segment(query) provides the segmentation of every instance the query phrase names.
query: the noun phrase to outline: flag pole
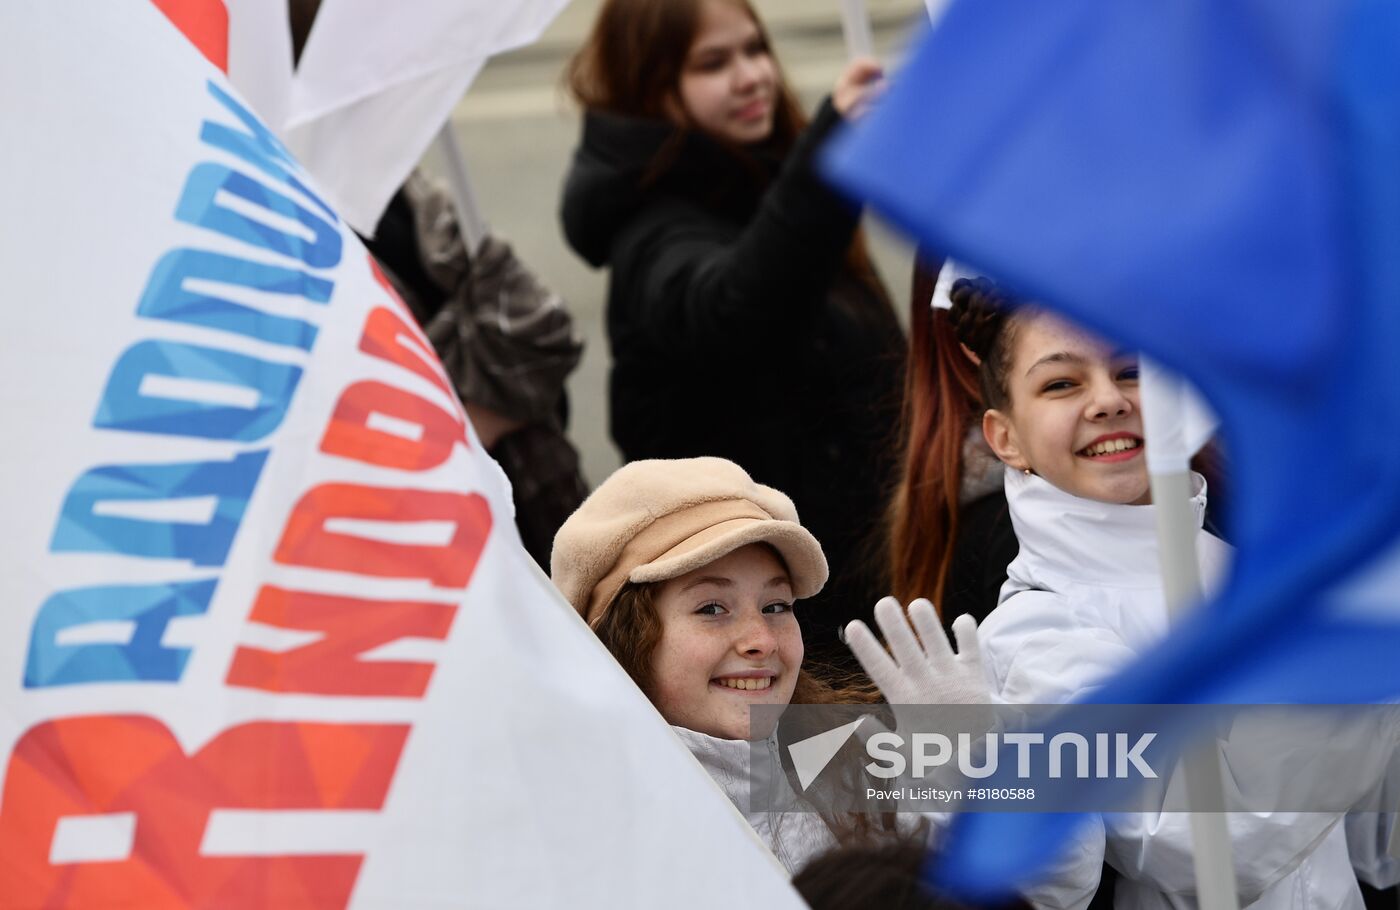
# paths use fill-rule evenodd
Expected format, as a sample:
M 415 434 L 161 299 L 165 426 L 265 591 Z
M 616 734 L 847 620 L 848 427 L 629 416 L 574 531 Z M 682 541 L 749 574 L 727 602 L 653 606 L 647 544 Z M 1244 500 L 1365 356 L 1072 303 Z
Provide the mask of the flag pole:
M 1154 505 L 1165 598 L 1170 616 L 1175 620 L 1199 603 L 1203 594 L 1196 545 L 1197 523 L 1190 504 L 1193 494 L 1189 460 L 1195 449 L 1185 439 L 1185 384 L 1144 358 L 1141 367 L 1141 396 L 1152 499 Z M 1240 910 L 1226 813 L 1192 811 L 1190 817 L 1194 871 L 1200 910 Z M 1219 749 L 1213 737 L 1188 751 L 1184 758 L 1188 806 L 1224 806 L 1224 792 Z
M 470 257 L 474 257 L 487 233 L 487 228 L 469 178 L 465 158 L 455 133 L 450 115 L 434 141 L 441 152 L 458 215 L 464 244 Z
M 864 0 L 840 0 L 842 24 L 848 58 L 875 56 L 873 37 L 869 14 Z
M 925 0 L 925 4 L 931 24 L 937 24 L 943 15 L 952 0 Z

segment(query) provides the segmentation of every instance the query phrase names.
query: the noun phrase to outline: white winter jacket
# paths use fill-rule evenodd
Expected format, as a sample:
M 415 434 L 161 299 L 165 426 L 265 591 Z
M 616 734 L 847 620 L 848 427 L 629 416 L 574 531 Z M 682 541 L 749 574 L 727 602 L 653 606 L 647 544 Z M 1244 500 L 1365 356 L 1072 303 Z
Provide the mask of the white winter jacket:
M 1000 603 L 979 629 L 985 664 L 995 692 L 1010 703 L 1057 704 L 1079 699 L 1166 635 L 1168 615 L 1160 579 L 1154 509 L 1150 506 L 1112 505 L 1071 496 L 1037 476 L 1006 471 L 1007 500 L 1020 547 L 1001 592 Z M 1360 910 L 1362 903 L 1339 815 L 1316 813 L 1230 813 L 1229 824 L 1241 904 L 1264 910 Z M 1160 910 L 1196 907 L 1189 823 L 1186 813 L 1159 812 L 1107 815 L 1106 859 L 1122 874 L 1114 899 L 1118 910 Z M 1230 557 L 1230 547 L 1201 529 L 1196 546 L 1207 591 L 1222 578 Z M 1261 777 L 1273 773 L 1267 762 L 1232 762 L 1229 739 L 1224 744 L 1227 794 L 1260 784 Z M 1204 480 L 1197 476 L 1193 503 L 1198 529 L 1203 521 L 1206 497 Z

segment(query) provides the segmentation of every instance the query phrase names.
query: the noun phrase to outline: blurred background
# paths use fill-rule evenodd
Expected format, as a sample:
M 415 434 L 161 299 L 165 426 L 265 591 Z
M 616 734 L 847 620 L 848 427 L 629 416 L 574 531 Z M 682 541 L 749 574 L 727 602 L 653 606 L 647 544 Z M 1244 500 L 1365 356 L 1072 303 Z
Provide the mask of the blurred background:
M 481 210 L 494 232 L 512 244 L 523 261 L 568 301 L 586 345 L 582 362 L 569 381 L 570 416 L 569 435 L 581 454 L 584 474 L 590 485 L 597 485 L 622 463 L 608 434 L 606 385 L 609 360 L 604 320 L 606 272 L 592 270 L 566 247 L 559 225 L 558 210 L 564 174 L 579 133 L 580 115 L 560 86 L 564 65 L 587 35 L 600 0 L 573 0 L 535 44 L 491 59 L 454 111 L 451 120 L 465 155 Z M 771 31 L 777 56 L 808 112 L 828 93 L 847 55 L 838 0 L 752 0 Z M 878 55 L 888 68 L 895 66 L 917 20 L 927 21 L 924 0 L 866 0 Z M 866 218 L 874 257 L 902 320 L 907 319 L 912 251 L 906 243 L 876 221 Z M 446 180 L 435 146 L 427 154 L 422 165 L 432 176 Z

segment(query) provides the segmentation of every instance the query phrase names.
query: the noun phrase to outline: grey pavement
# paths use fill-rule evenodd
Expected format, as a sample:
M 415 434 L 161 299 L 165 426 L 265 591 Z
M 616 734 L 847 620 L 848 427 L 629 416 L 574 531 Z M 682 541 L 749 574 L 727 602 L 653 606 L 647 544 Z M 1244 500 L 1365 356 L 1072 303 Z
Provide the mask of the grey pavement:
M 511 242 L 525 263 L 568 301 L 586 344 L 583 360 L 568 385 L 572 414 L 569 432 L 582 457 L 585 476 L 595 486 L 621 463 L 608 434 L 606 388 L 609 359 L 603 316 L 607 272 L 592 270 L 569 250 L 562 237 L 557 214 L 562 181 L 579 131 L 579 116 L 560 87 L 564 64 L 583 39 L 598 5 L 597 0 L 576 0 L 562 12 L 538 43 L 491 60 L 453 113 L 452 120 L 465 154 L 470 175 L 482 212 L 494 232 Z M 838 0 L 754 0 L 772 34 L 780 62 L 809 110 L 830 88 L 846 58 Z M 922 0 L 867 0 L 877 52 L 888 66 L 896 63 L 910 24 L 925 14 Z M 907 245 L 879 224 L 866 219 L 876 263 L 903 319 L 907 311 L 911 255 Z M 430 174 L 444 173 L 435 148 L 423 160 Z

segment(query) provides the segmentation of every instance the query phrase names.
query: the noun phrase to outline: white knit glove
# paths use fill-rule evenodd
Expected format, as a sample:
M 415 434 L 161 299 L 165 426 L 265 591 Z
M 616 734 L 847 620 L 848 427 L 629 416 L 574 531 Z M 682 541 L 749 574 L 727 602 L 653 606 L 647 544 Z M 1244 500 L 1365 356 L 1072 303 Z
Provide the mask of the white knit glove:
M 983 673 L 975 619 L 965 613 L 952 623 L 959 651 L 955 654 L 931 603 L 925 599 L 912 601 L 907 615 L 897 599 L 888 596 L 877 603 L 873 614 L 891 649 L 888 653 L 862 621 L 853 621 L 845 628 L 846 641 L 862 666 L 893 708 L 897 730 L 906 741 L 911 733 L 947 731 L 929 729 L 929 712 L 917 710 L 917 706 L 974 706 L 971 715 L 960 711 L 960 727 L 973 734 L 994 729 L 996 723 L 991 692 Z M 957 765 L 951 761 L 933 775 L 914 780 L 909 770 L 895 783 L 911 792 L 914 785 L 935 783 L 939 775 L 953 776 Z M 872 716 L 855 730 L 867 747 L 870 737 L 888 731 Z M 922 804 L 900 801 L 897 811 L 924 811 Z
M 926 599 L 915 600 L 910 605 L 907 618 L 904 609 L 894 597 L 884 597 L 875 605 L 875 620 L 889 643 L 890 652 L 885 651 L 866 624 L 857 619 L 846 626 L 846 641 L 862 667 L 891 705 L 991 705 L 993 700 L 982 666 L 975 619 L 965 613 L 952 623 L 958 649 L 955 654 L 932 604 Z

